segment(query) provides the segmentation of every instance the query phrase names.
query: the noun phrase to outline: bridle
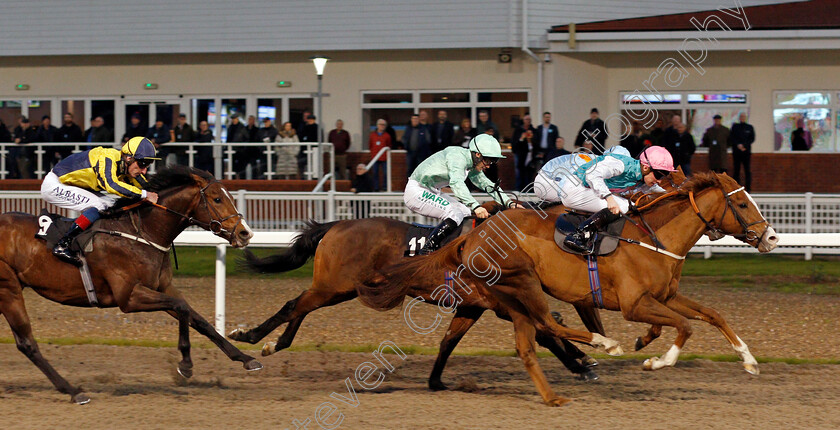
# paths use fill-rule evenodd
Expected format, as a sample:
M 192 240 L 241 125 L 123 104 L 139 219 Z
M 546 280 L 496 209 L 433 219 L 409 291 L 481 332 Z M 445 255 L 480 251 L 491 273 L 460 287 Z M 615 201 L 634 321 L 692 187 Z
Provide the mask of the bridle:
M 734 207 L 731 196 L 740 192 L 744 192 L 745 188 L 743 186 L 728 193 L 721 189 L 726 202 L 726 207 L 725 207 L 719 223 L 711 222 L 704 217 L 696 204 L 693 191 L 689 191 L 689 199 L 694 212 L 707 227 L 707 233 L 712 241 L 723 237 L 727 234 L 716 226 L 722 224 L 728 210 L 731 210 L 733 215 L 743 229 L 743 233 L 739 234 L 732 234 L 733 237 L 748 243 L 760 239 L 762 235 L 749 227 L 760 224 L 767 224 L 768 228 L 770 223 L 763 217 L 758 221 L 751 223 L 747 223 Z
M 233 214 L 223 218 L 216 209 L 209 205 L 206 194 L 206 190 L 213 184 L 221 184 L 219 180 L 214 180 L 199 190 L 201 198 L 200 206 L 202 203 L 208 211 L 210 222 L 204 222 L 192 217 L 174 210 L 162 205 L 144 200 L 121 208 L 122 211 L 127 211 L 146 203 L 182 218 L 187 221 L 188 225 L 195 225 L 212 232 L 215 235 L 227 240 L 233 236 L 233 231 L 228 230 L 223 227 L 223 223 L 232 218 L 239 218 L 240 222 L 244 216 L 240 213 Z

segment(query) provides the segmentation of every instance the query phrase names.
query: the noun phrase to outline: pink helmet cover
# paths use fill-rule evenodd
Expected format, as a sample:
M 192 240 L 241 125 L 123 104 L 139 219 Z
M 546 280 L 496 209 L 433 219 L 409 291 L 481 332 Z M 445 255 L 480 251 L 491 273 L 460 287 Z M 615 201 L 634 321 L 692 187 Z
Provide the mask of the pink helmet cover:
M 650 146 L 643 151 L 639 156 L 641 164 L 646 165 L 654 170 L 675 171 L 672 157 L 670 153 L 666 148 L 659 146 Z

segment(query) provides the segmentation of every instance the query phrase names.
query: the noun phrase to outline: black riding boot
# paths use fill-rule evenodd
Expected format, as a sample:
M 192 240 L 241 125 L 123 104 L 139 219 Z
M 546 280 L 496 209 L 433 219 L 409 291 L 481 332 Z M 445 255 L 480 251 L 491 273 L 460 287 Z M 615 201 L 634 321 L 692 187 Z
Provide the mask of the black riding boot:
M 580 224 L 575 232 L 567 236 L 564 241 L 564 245 L 577 252 L 584 253 L 591 253 L 593 244 L 592 239 L 597 231 L 620 217 L 620 215 L 615 215 L 608 209 L 604 209 L 595 213 L 586 220 Z
M 74 223 L 68 232 L 58 241 L 53 249 L 53 255 L 54 255 L 64 261 L 77 266 L 81 266 L 81 261 L 77 254 L 70 248 L 74 238 L 75 238 L 84 231 L 80 226 Z
M 459 225 L 453 220 L 447 218 L 435 228 L 427 239 L 427 241 L 422 249 L 418 253 L 418 255 L 427 255 L 440 248 L 441 244 L 447 236 L 453 232 Z

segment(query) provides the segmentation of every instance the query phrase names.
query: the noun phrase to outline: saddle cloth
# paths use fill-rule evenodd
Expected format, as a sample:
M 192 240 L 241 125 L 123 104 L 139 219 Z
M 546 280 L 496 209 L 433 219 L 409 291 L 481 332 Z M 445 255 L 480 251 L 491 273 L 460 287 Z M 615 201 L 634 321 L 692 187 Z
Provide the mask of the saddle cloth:
M 406 232 L 405 241 L 405 247 L 404 256 L 414 256 L 421 249 L 422 249 L 435 226 L 426 225 L 413 223 Z M 460 236 L 465 235 L 474 229 L 476 224 L 476 219 L 472 217 L 467 217 L 457 229 L 443 240 L 441 247 L 442 247 Z
M 70 218 L 65 218 L 57 214 L 47 212 L 46 208 L 42 210 L 38 218 L 39 228 L 35 235 L 35 238 L 44 240 L 48 248 L 51 250 L 70 228 L 75 220 Z M 76 252 L 91 252 L 93 249 L 92 239 L 95 233 L 95 224 L 100 221 L 98 219 L 93 225 L 76 237 L 71 245 L 71 249 Z
M 591 216 L 591 214 L 570 211 L 560 215 L 555 222 L 554 240 L 557 245 L 566 252 L 578 255 L 585 255 L 567 248 L 563 243 L 567 235 L 576 231 L 578 225 Z M 604 229 L 600 230 L 595 239 L 594 252 L 590 255 L 597 255 L 599 256 L 611 254 L 617 248 L 619 241 L 616 237 L 611 236 L 620 236 L 626 220 L 623 216 L 617 220 L 612 222 Z M 605 232 L 610 235 L 599 234 Z

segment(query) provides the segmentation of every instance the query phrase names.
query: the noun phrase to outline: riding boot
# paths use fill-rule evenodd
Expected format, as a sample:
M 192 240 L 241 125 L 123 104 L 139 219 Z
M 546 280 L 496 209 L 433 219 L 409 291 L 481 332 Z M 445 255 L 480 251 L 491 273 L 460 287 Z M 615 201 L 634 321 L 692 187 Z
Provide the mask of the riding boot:
M 452 233 L 459 225 L 453 220 L 447 218 L 434 229 L 429 236 L 423 248 L 418 253 L 418 255 L 427 255 L 440 248 L 442 243 L 448 235 Z
M 564 245 L 576 252 L 588 254 L 592 252 L 594 243 L 592 240 L 598 230 L 606 226 L 620 217 L 620 215 L 612 214 L 609 209 L 604 209 L 595 213 L 586 220 L 580 224 L 575 232 L 567 236 L 564 241 Z
M 53 249 L 53 255 L 64 261 L 77 266 L 81 266 L 81 261 L 76 252 L 71 249 L 71 244 L 76 237 L 84 231 L 78 224 L 74 223 L 64 236 L 58 241 Z

